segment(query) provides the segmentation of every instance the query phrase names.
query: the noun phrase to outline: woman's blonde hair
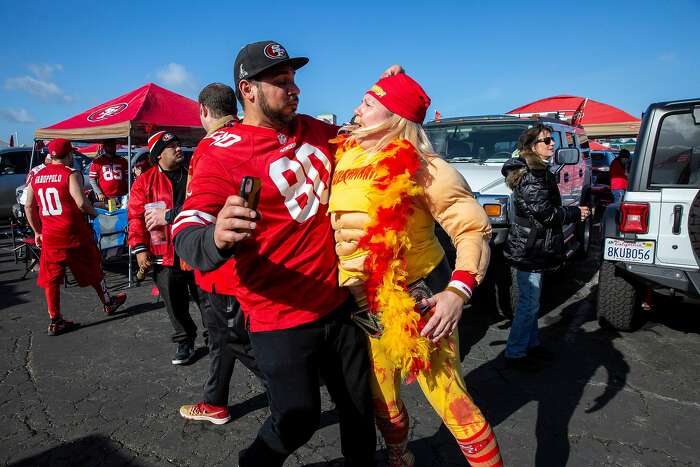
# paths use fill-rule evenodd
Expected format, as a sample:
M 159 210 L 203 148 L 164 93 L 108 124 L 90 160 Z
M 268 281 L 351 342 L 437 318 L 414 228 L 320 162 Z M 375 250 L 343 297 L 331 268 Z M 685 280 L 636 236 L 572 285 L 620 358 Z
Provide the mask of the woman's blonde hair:
M 367 137 L 376 133 L 386 133 L 373 147 L 368 149 L 368 152 L 375 153 L 382 150 L 393 141 L 397 139 L 401 139 L 410 142 L 422 157 L 431 156 L 436 156 L 435 152 L 426 133 L 421 125 L 393 113 L 390 118 L 379 124 L 369 127 L 354 127 L 350 128 L 350 140 L 358 142 Z

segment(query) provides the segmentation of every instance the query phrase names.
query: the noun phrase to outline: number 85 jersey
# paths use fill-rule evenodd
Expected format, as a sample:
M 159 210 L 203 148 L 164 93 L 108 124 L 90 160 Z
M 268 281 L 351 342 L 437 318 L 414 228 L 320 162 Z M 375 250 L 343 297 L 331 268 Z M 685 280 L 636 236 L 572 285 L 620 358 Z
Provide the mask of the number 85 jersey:
M 337 128 L 305 115 L 298 115 L 287 130 L 279 132 L 272 129 L 239 124 L 222 128 L 201 141 L 193 158 L 196 162 L 186 201 L 173 226 L 174 235 L 189 227 L 201 228 L 216 222 L 216 217 L 229 195 L 239 195 L 241 179 L 245 176 L 258 177 L 261 182 L 257 226 L 251 237 L 236 245 L 232 259 L 212 271 L 202 273 L 198 285 L 207 291 L 236 296 L 249 318 L 251 331 L 284 329 L 315 321 L 339 306 L 348 296 L 337 284 L 337 259 L 334 249 L 335 243 L 327 211 L 335 148 L 329 141 L 336 136 Z
M 31 185 L 38 208 L 42 226 L 42 235 L 44 247 L 51 248 L 71 248 L 81 246 L 92 238 L 90 231 L 85 221 L 84 215 L 78 208 L 70 193 L 69 186 L 69 177 L 78 171 L 61 164 L 50 164 L 36 173 L 31 181 Z

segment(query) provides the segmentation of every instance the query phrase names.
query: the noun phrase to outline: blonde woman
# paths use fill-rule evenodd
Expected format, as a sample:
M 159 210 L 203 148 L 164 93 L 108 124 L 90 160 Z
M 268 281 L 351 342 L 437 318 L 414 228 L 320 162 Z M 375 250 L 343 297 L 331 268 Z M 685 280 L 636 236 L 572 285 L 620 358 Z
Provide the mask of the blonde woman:
M 410 382 L 417 380 L 426 397 L 456 439 L 471 466 L 502 466 L 497 443 L 490 426 L 468 394 L 461 374 L 456 329 L 464 304 L 470 299 L 473 289 L 483 277 L 489 260 L 489 240 L 491 232 L 487 217 L 462 177 L 444 161 L 436 156 L 421 125 L 431 101 L 418 83 L 403 73 L 382 78 L 365 95 L 355 114 L 355 125 L 335 141 L 339 145 L 329 204 L 339 260 L 340 284 L 351 290 L 361 310 L 354 318 L 367 332 L 373 373 L 371 383 L 377 424 L 386 442 L 390 467 L 412 466 L 415 458 L 407 449 L 409 423 L 406 409 L 400 398 L 401 379 Z M 434 234 L 434 221 L 439 223 L 452 239 L 457 251 L 456 270 L 451 273 L 443 250 Z

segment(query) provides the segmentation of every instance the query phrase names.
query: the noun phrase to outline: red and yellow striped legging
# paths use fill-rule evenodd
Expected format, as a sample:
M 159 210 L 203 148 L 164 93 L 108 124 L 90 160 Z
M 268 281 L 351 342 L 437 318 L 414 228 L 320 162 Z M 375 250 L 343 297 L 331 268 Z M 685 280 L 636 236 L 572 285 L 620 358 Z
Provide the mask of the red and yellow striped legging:
M 456 439 L 461 450 L 471 466 L 485 466 L 494 467 L 503 465 L 497 442 L 490 426 L 467 392 L 461 373 L 457 355 L 458 339 L 456 331 L 451 337 L 441 339 L 437 345 L 440 347 L 434 361 L 442 363 L 430 368 L 428 376 L 421 371 L 417 378 L 420 387 L 433 408 Z M 368 338 L 372 370 L 371 385 L 377 425 L 387 444 L 400 445 L 406 441 L 409 427 L 407 410 L 400 398 L 400 371 L 392 367 L 378 339 Z M 451 349 L 453 357 L 447 357 L 447 352 Z

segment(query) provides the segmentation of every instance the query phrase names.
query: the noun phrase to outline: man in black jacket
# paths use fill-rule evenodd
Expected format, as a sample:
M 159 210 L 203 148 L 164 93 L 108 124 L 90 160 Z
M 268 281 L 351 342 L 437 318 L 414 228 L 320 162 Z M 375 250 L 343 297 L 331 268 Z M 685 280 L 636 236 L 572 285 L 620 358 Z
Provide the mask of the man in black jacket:
M 564 248 L 563 225 L 585 219 L 589 214 L 589 207 L 562 206 L 561 198 L 554 175 L 549 171 L 548 162 L 555 152 L 555 142 L 552 136 L 553 128 L 539 124 L 523 132 L 518 142 L 519 156 L 506 162 L 502 169 L 507 184 L 513 191 L 515 218 L 510 228 L 504 252 L 507 262 L 516 269 L 518 293 L 517 305 L 505 353 L 507 365 L 520 369 L 532 371 L 539 369 L 537 358 L 548 358 L 550 353 L 541 345 L 538 336 L 538 318 L 543 271 L 561 266 L 563 260 Z

